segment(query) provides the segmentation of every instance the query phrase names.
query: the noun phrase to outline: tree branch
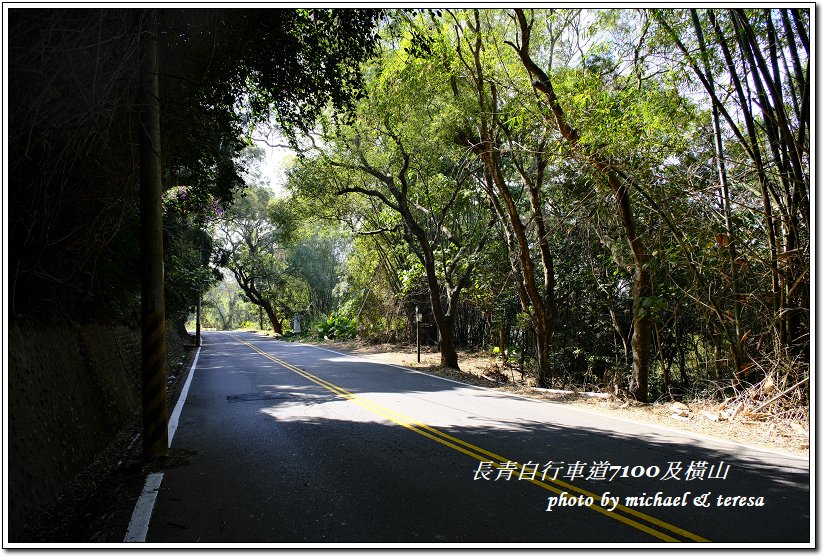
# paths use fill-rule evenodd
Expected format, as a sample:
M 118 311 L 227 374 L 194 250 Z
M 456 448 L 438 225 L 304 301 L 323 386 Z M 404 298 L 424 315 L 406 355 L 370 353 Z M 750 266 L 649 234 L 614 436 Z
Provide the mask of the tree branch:
M 399 213 L 402 213 L 400 208 L 397 204 L 392 202 L 388 197 L 379 191 L 357 186 L 350 186 L 339 189 L 335 195 L 342 195 L 348 193 L 358 193 L 380 199 L 383 203 Z
M 376 235 L 393 232 L 398 232 L 402 226 L 399 224 L 391 228 L 383 228 L 367 231 L 357 231 L 357 234 L 363 236 L 372 235 Z

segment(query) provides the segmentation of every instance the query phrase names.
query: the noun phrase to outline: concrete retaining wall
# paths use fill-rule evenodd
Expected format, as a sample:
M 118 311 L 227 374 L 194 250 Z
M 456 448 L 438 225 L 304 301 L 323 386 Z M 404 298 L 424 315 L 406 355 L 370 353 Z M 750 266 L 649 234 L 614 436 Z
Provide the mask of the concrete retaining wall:
M 23 525 L 32 512 L 56 498 L 65 486 L 105 448 L 129 419 L 140 414 L 140 331 L 126 327 L 12 322 L 9 326 L 7 342 L 8 352 L 8 474 L 9 526 L 11 534 Z M 173 329 L 167 333 L 169 367 L 185 358 L 185 341 Z

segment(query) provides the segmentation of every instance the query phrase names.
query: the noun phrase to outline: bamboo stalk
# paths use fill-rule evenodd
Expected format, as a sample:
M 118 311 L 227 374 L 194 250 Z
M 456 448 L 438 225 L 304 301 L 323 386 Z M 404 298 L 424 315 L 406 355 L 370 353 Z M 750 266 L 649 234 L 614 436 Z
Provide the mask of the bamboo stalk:
M 808 381 L 809 381 L 809 376 L 769 400 L 749 412 L 751 414 L 756 413 L 760 410 L 779 399 L 799 386 Z

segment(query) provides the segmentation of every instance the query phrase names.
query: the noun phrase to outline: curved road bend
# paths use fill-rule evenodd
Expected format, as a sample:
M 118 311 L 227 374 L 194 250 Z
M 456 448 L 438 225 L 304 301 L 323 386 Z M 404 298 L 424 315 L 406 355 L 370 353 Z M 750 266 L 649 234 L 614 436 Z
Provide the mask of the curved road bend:
M 249 333 L 207 333 L 172 448 L 176 456 L 186 455 L 185 464 L 166 470 L 149 526 L 147 542 L 381 543 L 571 543 L 715 542 L 734 543 L 811 543 L 809 461 L 608 417 L 545 402 L 521 398 L 391 366 L 375 364 L 316 347 L 277 341 Z M 762 506 L 737 506 L 742 501 Z

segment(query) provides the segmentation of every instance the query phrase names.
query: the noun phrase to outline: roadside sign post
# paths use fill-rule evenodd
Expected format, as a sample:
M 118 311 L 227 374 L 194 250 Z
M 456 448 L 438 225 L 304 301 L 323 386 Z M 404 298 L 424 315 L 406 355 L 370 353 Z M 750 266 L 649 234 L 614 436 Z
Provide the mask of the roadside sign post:
M 200 347 L 202 342 L 201 335 L 201 330 L 202 322 L 201 324 L 202 306 L 202 295 L 200 292 L 198 295 L 196 315 L 196 335 L 195 346 Z
M 420 363 L 420 327 L 422 316 L 417 305 L 415 311 L 416 329 L 416 333 L 417 355 L 417 362 Z

